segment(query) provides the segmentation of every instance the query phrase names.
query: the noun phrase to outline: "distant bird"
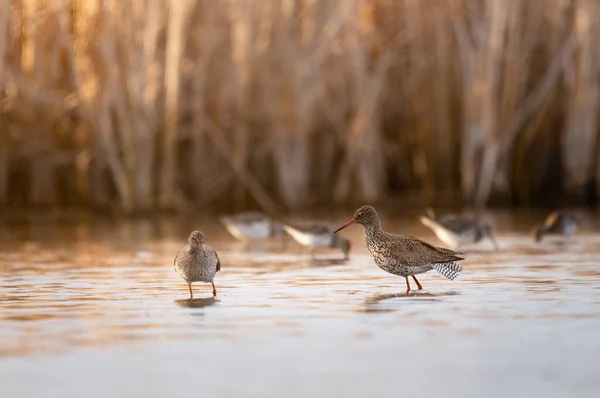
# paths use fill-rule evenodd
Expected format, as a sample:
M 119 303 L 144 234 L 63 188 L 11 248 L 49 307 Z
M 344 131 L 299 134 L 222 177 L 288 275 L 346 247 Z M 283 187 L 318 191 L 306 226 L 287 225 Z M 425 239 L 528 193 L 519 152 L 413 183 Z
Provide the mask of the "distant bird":
M 213 297 L 217 295 L 216 289 L 214 283 L 214 278 L 217 272 L 220 271 L 221 265 L 219 257 L 214 249 L 204 243 L 205 239 L 203 232 L 196 230 L 189 235 L 188 244 L 179 250 L 174 260 L 174 268 L 188 284 L 190 294 L 190 298 L 194 298 L 191 284 L 198 281 L 212 284 L 213 292 Z
M 345 259 L 348 259 L 351 246 L 350 241 L 340 235 L 335 234 L 333 226 L 324 222 L 312 221 L 310 222 L 300 223 L 293 226 L 284 224 L 283 229 L 295 240 L 302 245 L 310 248 L 311 256 L 314 257 L 317 248 L 337 248 L 341 250 Z
M 553 211 L 545 220 L 543 225 L 539 226 L 534 229 L 534 237 L 536 242 L 541 242 L 541 241 L 545 235 L 556 235 L 571 236 L 578 232 L 581 223 L 579 219 L 569 214 L 562 211 Z
M 379 216 L 372 206 L 366 205 L 356 211 L 353 219 L 335 231 L 336 233 L 341 230 L 356 223 L 363 225 L 365 233 L 365 243 L 377 266 L 388 273 L 405 277 L 407 288 L 407 294 L 410 290 L 408 276 L 412 276 L 418 287 L 418 290 L 422 290 L 422 286 L 414 275 L 424 273 L 433 269 L 452 281 L 458 276 L 462 269 L 458 261 L 464 260 L 461 253 L 451 250 L 434 246 L 413 236 L 405 235 L 397 235 L 385 232 L 381 229 Z
M 457 249 L 464 245 L 474 244 L 486 237 L 491 241 L 495 249 L 498 250 L 498 245 L 493 235 L 491 227 L 487 224 L 481 223 L 476 220 L 465 218 L 449 216 L 441 217 L 436 217 L 432 209 L 428 209 L 425 216 L 421 216 L 420 221 L 426 226 L 431 229 L 440 240 L 454 249 Z
M 280 223 L 273 220 L 261 212 L 243 212 L 237 214 L 221 216 L 219 220 L 225 227 L 230 234 L 237 239 L 247 244 L 255 240 L 262 240 L 274 237 L 282 237 L 284 234 Z

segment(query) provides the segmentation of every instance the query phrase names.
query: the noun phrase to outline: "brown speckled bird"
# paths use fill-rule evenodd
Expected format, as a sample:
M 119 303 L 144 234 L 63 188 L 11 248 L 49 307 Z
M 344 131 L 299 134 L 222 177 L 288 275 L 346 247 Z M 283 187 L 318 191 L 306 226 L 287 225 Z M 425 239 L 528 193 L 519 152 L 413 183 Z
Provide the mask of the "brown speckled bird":
M 414 275 L 423 273 L 434 269 L 447 278 L 453 281 L 463 269 L 458 261 L 464 260 L 461 253 L 448 249 L 436 247 L 413 236 L 405 235 L 397 235 L 385 232 L 381 229 L 379 216 L 372 206 L 366 205 L 356 211 L 353 219 L 334 232 L 337 232 L 355 223 L 363 225 L 365 232 L 365 243 L 375 262 L 383 270 L 392 274 L 405 277 L 407 288 L 407 294 L 410 290 L 408 276 L 412 276 L 420 291 L 422 287 Z
M 194 298 L 191 283 L 200 281 L 212 284 L 213 290 L 213 296 L 217 295 L 216 289 L 214 283 L 214 279 L 216 272 L 220 271 L 220 260 L 215 250 L 204 243 L 205 237 L 201 231 L 197 230 L 191 233 L 188 240 L 188 244 L 179 250 L 174 260 L 174 268 L 188 284 L 190 294 L 190 298 Z
M 580 225 L 580 220 L 571 215 L 561 211 L 554 211 L 545 219 L 544 224 L 534 229 L 534 235 L 536 242 L 540 242 L 544 236 L 552 234 L 556 235 L 571 236 L 578 232 Z

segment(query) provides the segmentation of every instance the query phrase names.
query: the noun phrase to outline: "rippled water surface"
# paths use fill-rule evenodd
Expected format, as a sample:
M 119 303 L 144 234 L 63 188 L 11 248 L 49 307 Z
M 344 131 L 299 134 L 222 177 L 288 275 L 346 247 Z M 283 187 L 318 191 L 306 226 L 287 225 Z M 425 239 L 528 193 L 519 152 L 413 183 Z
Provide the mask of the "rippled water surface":
M 495 397 L 600 397 L 600 235 L 592 234 L 597 222 L 590 222 L 576 239 L 533 244 L 524 221 L 512 215 L 495 215 L 500 251 L 493 253 L 487 241 L 468 250 L 463 274 L 452 283 L 432 271 L 419 278 L 425 290 L 406 296 L 404 280 L 377 269 L 365 250 L 360 226 L 347 230 L 354 247 L 350 261 L 343 261 L 337 252 L 323 251 L 314 262 L 296 246 L 275 241 L 244 252 L 214 221 L 160 221 L 1 224 L 0 229 L 0 397 L 290 397 L 323 396 L 365 397 L 410 396 Z M 189 301 L 187 286 L 173 270 L 173 256 L 196 225 L 206 232 L 209 243 L 219 251 L 223 266 L 215 281 L 220 295 L 213 300 L 210 285 L 194 284 L 195 299 Z M 384 220 L 385 230 L 410 233 L 439 244 L 430 232 L 410 218 Z

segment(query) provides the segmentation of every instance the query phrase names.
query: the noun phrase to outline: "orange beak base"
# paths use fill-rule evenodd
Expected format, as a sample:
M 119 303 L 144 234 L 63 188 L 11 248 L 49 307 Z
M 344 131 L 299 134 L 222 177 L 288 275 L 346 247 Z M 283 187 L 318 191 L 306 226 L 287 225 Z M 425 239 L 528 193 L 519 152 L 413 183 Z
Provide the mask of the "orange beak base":
M 341 227 L 334 231 L 334 233 L 336 233 L 356 223 L 356 221 L 357 220 L 353 219 L 352 220 L 348 222 Z

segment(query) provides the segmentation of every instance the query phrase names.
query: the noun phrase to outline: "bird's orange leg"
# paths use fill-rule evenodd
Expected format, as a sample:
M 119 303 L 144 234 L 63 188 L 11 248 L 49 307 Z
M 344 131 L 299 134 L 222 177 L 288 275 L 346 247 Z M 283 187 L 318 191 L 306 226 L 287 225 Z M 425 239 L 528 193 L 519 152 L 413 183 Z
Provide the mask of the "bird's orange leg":
M 405 277 L 407 288 L 407 292 L 406 290 L 407 295 L 409 293 L 411 289 L 410 290 L 410 286 L 409 282 L 408 277 Z
M 193 298 L 193 294 L 191 284 L 188 284 L 190 294 L 190 298 Z
M 412 277 L 416 283 L 418 287 L 418 290 L 422 290 L 423 289 L 422 286 L 414 275 Z
M 217 294 L 217 292 L 213 281 L 212 285 L 213 289 L 213 296 L 214 298 Z

